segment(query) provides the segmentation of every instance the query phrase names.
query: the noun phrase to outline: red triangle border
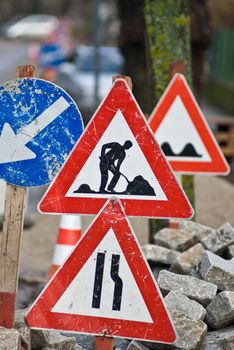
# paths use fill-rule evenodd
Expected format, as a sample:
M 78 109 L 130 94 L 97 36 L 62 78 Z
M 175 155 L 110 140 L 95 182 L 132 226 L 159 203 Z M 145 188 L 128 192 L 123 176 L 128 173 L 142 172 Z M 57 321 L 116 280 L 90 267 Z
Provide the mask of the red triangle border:
M 180 187 L 167 161 L 160 148 L 155 141 L 152 133 L 139 107 L 126 83 L 123 79 L 118 79 L 115 83 L 90 122 L 57 176 L 52 183 L 46 193 L 39 206 L 39 211 L 46 213 L 89 214 L 87 215 L 97 214 L 108 199 L 102 198 L 66 197 L 66 194 L 74 180 L 81 170 L 89 156 L 110 123 L 118 110 L 122 110 L 126 121 L 129 126 L 152 170 L 168 200 L 144 200 L 143 195 L 141 199 L 120 198 L 121 202 L 127 216 L 135 216 L 165 218 L 189 218 L 193 216 L 193 211 L 183 191 Z
M 211 159 L 211 162 L 192 161 L 168 160 L 173 170 L 180 173 L 185 173 L 192 174 L 196 173 L 205 174 L 215 174 L 224 175 L 229 174 L 230 168 L 214 136 L 211 131 L 209 126 L 205 119 L 201 110 L 190 88 L 182 74 L 175 74 L 161 98 L 152 113 L 149 119 L 149 125 L 152 131 L 156 136 L 157 130 L 175 99 L 178 95 L 180 97 L 191 119 L 193 124 L 197 131 Z
M 56 329 L 62 331 L 70 331 L 100 335 L 113 336 L 170 343 L 175 341 L 176 335 L 172 323 L 164 305 L 162 296 L 155 282 L 152 274 L 145 260 L 132 230 L 130 226 L 119 201 L 114 202 L 110 200 L 97 216 L 92 224 L 63 265 L 42 292 L 31 308 L 26 318 L 28 325 L 33 328 Z M 110 318 L 87 316 L 52 312 L 50 311 L 68 287 L 98 245 L 108 232 L 110 228 L 112 228 L 144 300 L 153 321 L 154 323 L 140 322 Z

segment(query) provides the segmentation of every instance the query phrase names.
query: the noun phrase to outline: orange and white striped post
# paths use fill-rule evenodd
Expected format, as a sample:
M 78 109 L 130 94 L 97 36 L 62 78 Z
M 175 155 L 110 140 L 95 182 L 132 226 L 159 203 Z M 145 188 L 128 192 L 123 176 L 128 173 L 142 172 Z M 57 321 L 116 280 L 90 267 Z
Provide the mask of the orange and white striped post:
M 50 280 L 54 274 L 70 253 L 78 241 L 81 237 L 82 233 L 81 228 L 81 217 L 78 215 L 62 215 L 60 222 L 58 235 L 54 252 L 51 268 L 48 275 L 48 280 Z

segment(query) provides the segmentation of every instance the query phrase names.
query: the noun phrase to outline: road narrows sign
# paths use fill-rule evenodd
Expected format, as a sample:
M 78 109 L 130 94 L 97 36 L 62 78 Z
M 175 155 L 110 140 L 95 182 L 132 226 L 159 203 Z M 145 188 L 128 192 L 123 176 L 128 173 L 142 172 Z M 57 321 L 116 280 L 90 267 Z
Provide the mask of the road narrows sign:
M 32 328 L 39 328 L 63 330 L 100 335 L 113 336 L 171 343 L 175 341 L 175 332 L 154 279 L 119 201 L 110 199 L 65 262 L 32 306 L 26 318 L 28 325 Z
M 153 136 L 142 113 L 124 79 L 117 79 L 115 83 L 95 114 L 58 175 L 46 193 L 39 206 L 40 211 L 46 213 L 97 214 L 106 201 L 113 196 L 120 199 L 127 216 L 169 217 L 188 218 L 192 216 L 192 210 L 183 191 L 178 184 L 167 162 Z
M 174 171 L 184 173 L 225 174 L 229 173 L 229 167 L 194 97 L 185 79 L 182 74 L 176 74 L 170 83 L 151 115 L 149 120 L 149 124 L 156 138 Z
M 59 87 L 45 80 L 34 78 L 21 78 L 5 83 L 0 86 L 0 146 L 1 150 L 0 161 L 0 177 L 11 184 L 28 187 L 31 186 L 38 186 L 50 183 L 57 172 L 70 152 L 83 130 L 83 122 L 79 111 L 75 103 L 67 93 Z

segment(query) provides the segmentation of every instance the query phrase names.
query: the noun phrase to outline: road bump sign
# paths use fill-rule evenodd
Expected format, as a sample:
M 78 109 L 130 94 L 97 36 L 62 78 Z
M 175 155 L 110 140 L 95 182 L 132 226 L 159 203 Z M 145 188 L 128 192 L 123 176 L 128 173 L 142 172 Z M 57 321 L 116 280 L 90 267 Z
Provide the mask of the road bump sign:
M 164 304 L 163 299 L 132 230 L 119 201 L 110 199 L 76 246 L 73 251 L 43 291 L 29 311 L 26 320 L 31 328 L 53 329 L 117 337 L 131 338 L 169 343 L 174 343 L 176 336 L 172 323 Z
M 81 115 L 75 103 L 67 93 L 59 87 L 45 80 L 33 78 L 21 78 L 5 83 L 0 86 L 0 146 L 1 150 L 0 161 L 0 178 L 14 185 L 29 187 L 30 186 L 38 186 L 50 183 L 57 172 L 70 152 L 83 130 L 83 124 Z
M 46 193 L 39 206 L 40 211 L 46 213 L 62 213 L 97 214 L 106 201 L 113 196 L 120 199 L 127 216 L 169 217 L 188 218 L 192 216 L 192 210 L 185 196 L 152 134 L 143 115 L 138 106 L 131 91 L 124 80 L 118 78 L 95 114 L 58 175 Z
M 156 138 L 174 171 L 182 173 L 190 173 L 219 174 L 223 175 L 228 173 L 230 169 L 203 115 L 185 79 L 182 74 L 176 74 L 170 83 L 151 115 L 149 120 L 149 124 Z

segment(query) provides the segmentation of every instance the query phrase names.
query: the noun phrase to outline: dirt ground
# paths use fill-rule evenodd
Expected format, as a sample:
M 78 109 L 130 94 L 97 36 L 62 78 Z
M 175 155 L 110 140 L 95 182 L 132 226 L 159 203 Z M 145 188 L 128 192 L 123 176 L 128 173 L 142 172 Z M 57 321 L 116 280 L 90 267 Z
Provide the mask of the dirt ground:
M 195 181 L 196 207 L 195 209 L 196 221 L 209 226 L 216 228 L 228 221 L 234 227 L 234 184 L 220 177 L 202 176 L 196 176 Z M 29 229 L 24 230 L 21 253 L 20 269 L 21 273 L 33 272 L 37 275 L 45 275 L 50 267 L 54 248 L 57 237 L 60 215 L 39 215 L 34 226 Z M 148 219 L 138 218 L 131 218 L 131 223 L 141 245 L 148 242 Z M 92 220 L 91 216 L 86 216 L 82 218 L 82 231 L 84 232 Z

